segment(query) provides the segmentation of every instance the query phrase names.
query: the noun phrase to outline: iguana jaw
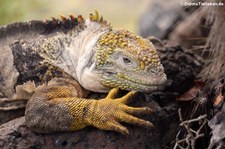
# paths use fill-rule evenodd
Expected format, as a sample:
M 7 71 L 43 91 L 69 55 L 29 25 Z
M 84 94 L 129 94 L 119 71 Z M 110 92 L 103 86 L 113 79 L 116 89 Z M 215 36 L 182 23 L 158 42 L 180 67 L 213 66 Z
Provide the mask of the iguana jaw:
M 104 85 L 109 87 L 116 88 L 114 87 L 120 88 L 124 90 L 133 90 L 142 92 L 146 92 L 146 93 L 158 90 L 162 90 L 164 87 L 164 83 L 166 82 L 167 78 L 165 74 L 166 73 L 161 73 L 161 75 L 155 76 L 154 77 L 149 74 L 145 74 L 139 75 L 138 73 L 133 75 L 126 74 L 126 71 L 125 73 L 111 72 L 104 72 L 104 73 L 99 76 L 101 76 L 101 80 Z

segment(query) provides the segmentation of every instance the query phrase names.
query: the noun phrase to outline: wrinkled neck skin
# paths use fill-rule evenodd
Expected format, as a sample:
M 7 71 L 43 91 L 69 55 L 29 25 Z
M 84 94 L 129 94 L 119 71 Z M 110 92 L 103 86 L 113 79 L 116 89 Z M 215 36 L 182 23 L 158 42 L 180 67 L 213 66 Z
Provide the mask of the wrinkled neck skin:
M 99 23 L 88 20 L 86 20 L 85 25 L 86 23 L 86 28 L 81 32 L 77 35 L 74 35 L 72 38 L 71 44 L 63 50 L 64 54 L 63 52 L 62 54 L 64 60 L 62 65 L 62 63 L 57 66 L 63 69 L 63 70 L 76 79 L 82 87 L 88 90 L 96 92 L 106 92 L 110 89 L 106 87 L 100 82 L 100 80 L 98 74 L 96 70 L 95 58 L 94 57 L 96 52 L 94 48 L 93 48 L 96 44 L 101 35 L 110 31 L 110 27 Z

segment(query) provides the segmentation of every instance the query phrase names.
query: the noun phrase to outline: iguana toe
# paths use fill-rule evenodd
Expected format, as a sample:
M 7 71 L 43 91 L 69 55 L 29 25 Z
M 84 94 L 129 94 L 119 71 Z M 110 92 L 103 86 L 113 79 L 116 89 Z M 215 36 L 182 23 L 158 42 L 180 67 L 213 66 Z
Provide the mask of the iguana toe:
M 127 106 L 126 103 L 127 103 L 129 98 L 134 95 L 135 92 L 132 91 L 127 94 L 121 98 L 113 99 L 118 92 L 118 89 L 112 89 L 109 93 L 107 97 L 104 99 L 96 101 L 96 104 L 91 104 L 95 106 L 96 107 L 92 107 L 89 109 L 92 109 L 87 119 L 89 119 L 88 123 L 100 129 L 105 130 L 109 130 L 116 131 L 122 134 L 126 135 L 130 134 L 127 128 L 120 124 L 120 122 L 126 122 L 124 123 L 132 124 L 148 128 L 154 127 L 152 126 L 154 125 L 150 122 L 133 116 L 132 114 L 148 113 L 153 111 L 152 110 L 151 108 L 145 107 L 139 108 Z

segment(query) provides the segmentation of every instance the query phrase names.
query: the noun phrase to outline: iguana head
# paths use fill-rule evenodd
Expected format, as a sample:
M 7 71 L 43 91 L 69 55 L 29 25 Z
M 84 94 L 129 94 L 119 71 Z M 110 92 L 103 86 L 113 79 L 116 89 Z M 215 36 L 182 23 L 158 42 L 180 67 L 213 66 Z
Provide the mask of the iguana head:
M 156 50 L 153 44 L 148 40 L 134 34 L 126 30 L 120 29 L 113 29 L 107 22 L 104 18 L 100 16 L 96 10 L 95 14 L 90 14 L 90 17 L 85 22 L 86 29 L 78 35 L 75 39 L 77 39 L 76 43 L 82 42 L 74 49 L 79 49 L 79 52 L 74 54 L 78 59 L 75 77 L 84 88 L 88 90 L 100 92 L 106 92 L 112 88 L 119 88 L 125 90 L 134 90 L 144 92 L 149 92 L 161 89 L 163 85 L 166 80 L 166 76 L 164 72 L 164 69 L 161 63 Z
M 134 90 L 144 92 L 149 92 L 160 89 L 166 80 L 166 76 L 164 72 L 164 69 L 160 61 L 159 57 L 155 48 L 153 44 L 148 40 L 134 34 L 126 30 L 113 30 L 112 30 L 102 35 L 95 46 L 96 54 L 95 62 L 101 82 L 103 85 L 111 88 L 116 87 L 126 90 Z

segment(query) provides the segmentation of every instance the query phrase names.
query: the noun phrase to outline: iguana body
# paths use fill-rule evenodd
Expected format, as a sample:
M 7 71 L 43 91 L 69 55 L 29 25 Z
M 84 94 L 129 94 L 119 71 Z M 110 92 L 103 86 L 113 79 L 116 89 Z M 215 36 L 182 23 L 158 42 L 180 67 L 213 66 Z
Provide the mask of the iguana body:
M 28 98 L 25 114 L 27 126 L 33 130 L 40 132 L 73 131 L 89 126 L 94 126 L 103 130 L 112 130 L 117 131 L 123 134 L 128 134 L 128 130 L 119 123 L 124 122 L 152 128 L 151 122 L 136 118 L 130 114 L 152 111 L 148 108 L 136 108 L 127 106 L 128 98 L 132 96 L 135 91 L 150 92 L 161 88 L 166 79 L 163 69 L 154 46 L 148 41 L 125 30 L 116 30 L 111 28 L 97 13 L 91 16 L 85 22 L 82 17 L 75 18 L 72 16 L 68 19 L 64 17 L 60 21 L 53 18 L 53 20 L 44 22 L 40 21 L 33 21 L 25 23 L 19 23 L 1 27 L 0 32 L 1 55 L 0 60 L 0 92 L 2 96 L 10 99 Z M 106 92 L 110 91 L 107 97 L 101 100 L 90 99 L 86 99 L 87 91 L 102 92 Z M 36 86 L 41 85 L 40 87 L 31 89 L 30 93 L 22 95 L 23 87 L 28 82 L 33 80 Z M 119 88 L 125 90 L 133 90 L 123 97 L 114 100 Z

